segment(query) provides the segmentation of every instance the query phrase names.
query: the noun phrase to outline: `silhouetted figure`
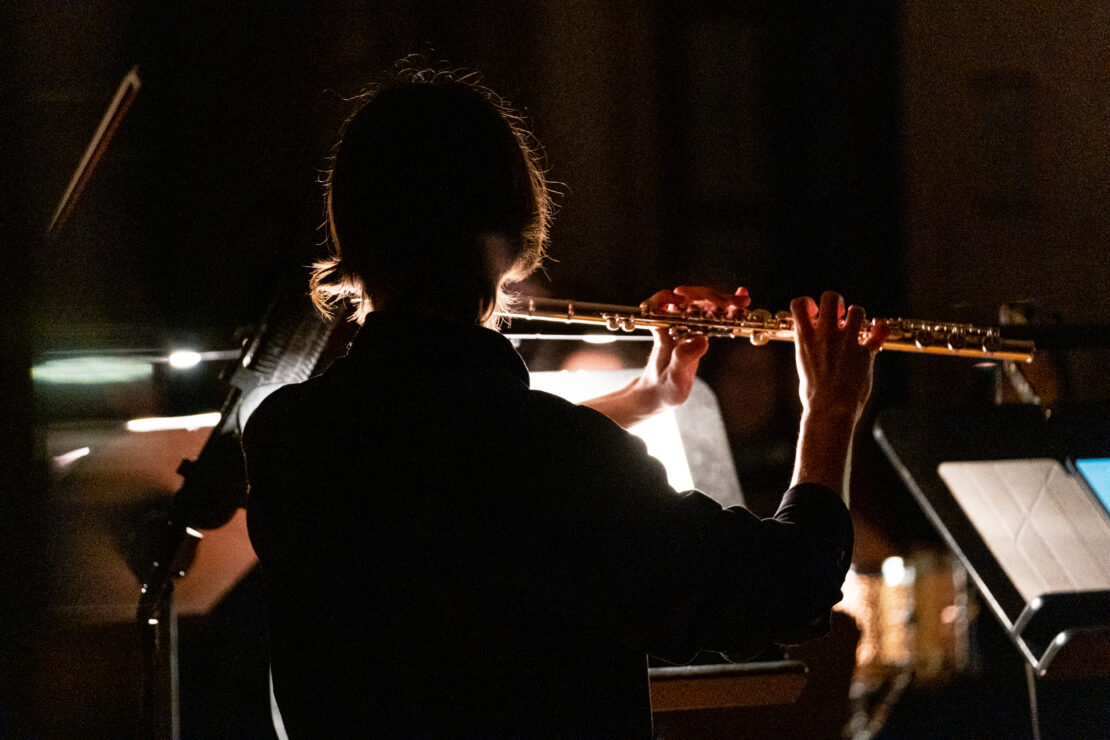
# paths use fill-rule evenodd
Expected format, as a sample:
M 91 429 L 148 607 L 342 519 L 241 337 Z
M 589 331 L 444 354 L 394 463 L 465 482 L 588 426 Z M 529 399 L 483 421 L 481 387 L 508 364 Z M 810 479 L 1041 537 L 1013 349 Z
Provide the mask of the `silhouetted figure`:
M 686 399 L 706 338 L 659 336 L 644 376 L 618 392 L 579 407 L 529 387 L 528 371 L 510 343 L 488 325 L 505 283 L 526 276 L 542 259 L 550 210 L 547 188 L 530 139 L 515 114 L 471 78 L 443 70 L 410 70 L 364 96 L 344 131 L 326 189 L 332 258 L 317 265 L 311 288 L 319 306 L 332 311 L 340 298 L 354 299 L 361 329 L 348 354 L 320 377 L 276 391 L 252 415 L 243 439 L 251 487 L 248 509 L 250 533 L 266 576 L 274 688 L 290 737 L 650 737 L 646 655 L 687 662 L 702 648 L 747 656 L 774 642 L 798 642 L 824 633 L 851 558 L 852 528 L 842 495 L 851 434 L 869 392 L 871 365 L 882 331 L 864 346 L 857 339 L 863 311 L 845 308 L 836 294 L 794 301 L 803 413 L 795 480 L 774 519 L 760 520 L 743 508 L 723 509 L 703 493 L 675 493 L 662 468 L 622 426 Z M 696 287 L 653 296 L 660 308 L 746 309 L 746 291 L 730 297 Z

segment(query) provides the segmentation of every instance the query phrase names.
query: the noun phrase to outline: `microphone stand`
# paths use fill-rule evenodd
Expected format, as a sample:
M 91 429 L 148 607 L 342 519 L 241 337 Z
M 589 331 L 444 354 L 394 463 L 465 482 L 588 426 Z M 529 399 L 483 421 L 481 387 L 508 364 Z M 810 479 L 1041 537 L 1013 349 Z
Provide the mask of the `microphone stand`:
M 198 528 L 215 529 L 227 523 L 246 499 L 245 469 L 239 451 L 236 424 L 239 389 L 234 389 L 225 404 L 221 419 L 195 461 L 183 460 L 178 469 L 185 481 L 176 494 L 164 521 L 156 529 L 147 570 L 142 576 L 142 586 L 136 616 L 142 647 L 142 736 L 156 740 L 177 740 L 180 736 L 180 726 L 177 613 L 173 601 L 174 580 L 184 576 L 193 559 L 203 535 Z
M 259 326 L 247 341 L 229 379 L 231 390 L 221 409 L 220 418 L 196 460 L 183 460 L 177 471 L 185 479 L 166 515 L 154 533 L 148 566 L 143 576 L 137 615 L 143 646 L 143 736 L 157 740 L 177 740 L 180 731 L 177 616 L 173 601 L 174 581 L 187 573 L 205 530 L 222 528 L 247 501 L 247 477 L 240 445 L 242 429 L 253 410 L 271 392 L 286 384 L 304 381 L 336 356 L 351 338 L 338 322 L 327 323 L 316 312 L 306 296 L 304 276 L 298 272 L 285 280 Z
M 222 526 L 245 499 L 245 471 L 238 475 L 240 495 L 221 497 L 234 502 L 212 507 L 220 497 L 214 497 L 212 483 L 217 476 L 226 484 L 227 461 L 239 460 L 230 470 L 243 469 L 241 454 L 229 455 L 231 436 L 225 433 L 233 421 L 231 414 L 236 394 L 225 405 L 218 436 L 220 443 L 207 445 L 197 463 L 183 462 L 179 470 L 186 478 L 186 484 L 175 498 L 175 502 L 158 538 L 149 570 L 144 579 L 137 618 L 140 627 L 143 658 L 142 677 L 142 735 L 150 738 L 176 740 L 180 734 L 178 701 L 177 622 L 172 600 L 172 578 L 182 576 L 191 562 L 202 534 L 187 523 L 200 522 L 199 526 Z M 69 222 L 79 199 L 136 98 L 141 86 L 138 68 L 134 66 L 123 78 L 50 220 L 46 235 L 48 245 L 56 242 Z
M 168 537 L 152 564 L 158 573 L 143 584 L 143 594 L 138 611 L 143 656 L 142 677 L 142 732 L 145 737 L 176 740 L 179 736 L 179 721 L 177 679 L 177 625 L 171 597 L 172 587 L 168 573 L 175 572 L 182 575 L 192 558 L 201 534 L 187 527 L 182 527 L 180 537 Z M 80 198 L 137 96 L 141 85 L 137 67 L 133 67 L 123 78 L 52 215 L 45 234 L 45 243 L 50 246 L 57 242 L 68 224 Z
M 150 532 L 147 564 L 140 576 L 142 585 L 136 616 L 142 647 L 142 711 L 140 736 L 157 740 L 178 740 L 180 733 L 177 614 L 173 602 L 173 580 L 185 576 L 203 536 L 199 529 L 216 529 L 225 525 L 246 502 L 247 482 L 239 440 L 245 420 L 266 394 L 284 384 L 307 379 L 320 361 L 337 325 L 324 322 L 313 310 L 303 288 L 305 280 L 301 274 L 283 282 L 281 290 L 252 338 L 244 342 L 242 355 L 230 379 L 231 391 L 221 410 L 221 418 L 196 460 L 183 460 L 177 471 L 185 478 L 163 520 Z M 45 237 L 48 245 L 56 242 L 69 222 L 80 197 L 137 96 L 141 83 L 137 66 L 126 73 L 51 218 Z M 334 332 L 342 341 L 344 332 Z

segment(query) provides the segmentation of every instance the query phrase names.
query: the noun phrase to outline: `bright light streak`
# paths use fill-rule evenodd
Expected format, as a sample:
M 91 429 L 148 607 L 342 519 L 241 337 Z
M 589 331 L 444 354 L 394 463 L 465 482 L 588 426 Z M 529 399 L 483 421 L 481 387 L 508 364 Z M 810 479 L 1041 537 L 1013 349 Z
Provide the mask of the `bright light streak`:
M 185 369 L 193 367 L 199 364 L 203 358 L 200 352 L 190 350 L 175 350 L 170 353 L 168 357 L 168 364 L 175 369 Z
M 131 382 L 150 379 L 154 373 L 150 360 L 115 357 L 74 357 L 49 360 L 32 367 L 32 377 L 35 382 L 72 385 L 90 385 Z
M 614 343 L 618 340 L 615 336 L 607 335 L 602 335 L 585 335 L 582 337 L 582 341 L 592 344 L 607 344 Z
M 91 451 L 89 447 L 82 447 L 53 457 L 54 464 L 59 468 L 65 468 L 77 460 L 85 456 L 89 455 Z
M 155 417 L 134 419 L 127 422 L 126 427 L 129 431 L 138 432 L 146 432 L 172 430 L 187 430 L 191 431 L 196 429 L 215 426 L 219 421 L 222 415 L 218 412 L 205 413 L 186 416 L 172 417 Z

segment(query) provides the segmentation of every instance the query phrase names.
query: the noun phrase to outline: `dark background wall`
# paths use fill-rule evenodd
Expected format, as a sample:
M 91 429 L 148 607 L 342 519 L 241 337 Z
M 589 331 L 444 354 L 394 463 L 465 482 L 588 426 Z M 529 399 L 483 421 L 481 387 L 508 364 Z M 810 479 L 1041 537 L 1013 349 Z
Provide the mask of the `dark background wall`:
M 16 99 L 28 117 L 24 146 L 27 203 L 38 224 L 47 221 L 121 77 L 135 64 L 144 83 L 138 97 L 63 235 L 35 259 L 48 274 L 34 319 L 52 341 L 65 342 L 78 324 L 141 323 L 162 331 L 231 326 L 254 318 L 276 274 L 317 254 L 321 205 L 316 182 L 347 106 L 341 101 L 406 53 L 434 48 L 435 55 L 482 71 L 488 82 L 528 114 L 548 154 L 551 176 L 564 185 L 548 271 L 552 288 L 568 295 L 630 301 L 683 279 L 749 286 L 757 298 L 776 308 L 792 294 L 834 284 L 873 305 L 897 296 L 896 278 L 872 298 L 863 267 L 881 256 L 885 269 L 897 274 L 895 11 L 792 13 L 754 4 L 639 2 L 587 3 L 347 3 L 180 4 L 156 9 L 141 3 L 17 4 L 9 34 L 16 50 Z
M 551 177 L 561 192 L 549 262 L 528 288 L 584 300 L 636 303 L 662 287 L 688 283 L 749 287 L 757 308 L 784 309 L 792 296 L 834 288 L 881 315 L 901 312 L 897 9 L 889 4 L 789 11 L 776 3 L 656 2 L 347 2 L 237 5 L 183 3 L 167 8 L 138 3 L 15 4 L 10 26 L 13 92 L 25 133 L 16 155 L 30 227 L 28 266 L 41 275 L 29 319 L 41 351 L 128 347 L 160 348 L 187 342 L 226 347 L 237 328 L 257 321 L 280 275 L 320 255 L 322 203 L 317 182 L 348 106 L 342 100 L 409 52 L 421 51 L 482 71 L 488 83 L 526 113 L 546 151 Z M 770 458 L 776 471 L 789 462 L 794 401 L 790 349 L 778 346 L 758 355 L 734 345 L 717 351 L 705 373 L 733 408 L 735 448 L 756 466 Z M 138 96 L 65 228 L 52 243 L 43 244 L 40 235 L 121 77 L 136 64 L 143 82 Z
M 190 340 L 212 349 L 233 346 L 236 329 L 258 320 L 280 276 L 320 254 L 322 203 L 316 183 L 347 107 L 342 99 L 405 54 L 420 50 L 476 70 L 530 119 L 561 192 L 549 263 L 534 287 L 578 299 L 634 303 L 658 289 L 686 282 L 749 288 L 757 307 L 784 309 L 792 296 L 835 288 L 876 314 L 994 322 L 1002 302 L 1031 300 L 1051 321 L 1106 323 L 1110 317 L 1108 141 L 1106 131 L 1110 86 L 1105 60 L 1110 11 L 1094 0 L 1062 9 L 1036 2 L 1011 3 L 988 11 L 925 2 L 828 4 L 654 0 L 415 2 L 238 3 L 23 2 L 0 9 L 0 82 L 3 320 L 4 520 L 21 522 L 20 535 L 4 542 L 5 660 L 27 669 L 17 646 L 33 637 L 35 551 L 49 526 L 40 521 L 44 493 L 28 370 L 33 358 L 66 349 L 155 349 Z M 721 400 L 745 490 L 756 508 L 772 502 L 788 474 L 797 415 L 790 348 L 715 347 L 702 372 Z M 858 453 L 857 520 L 863 561 L 936 537 L 863 436 Z M 983 373 L 967 361 L 882 356 L 874 405 L 956 405 L 984 399 Z M 65 228 L 52 243 L 42 237 L 51 214 L 122 77 L 137 65 L 143 88 Z M 1075 399 L 1108 398 L 1105 349 L 1057 354 Z M 213 387 L 196 391 L 201 405 L 218 395 Z

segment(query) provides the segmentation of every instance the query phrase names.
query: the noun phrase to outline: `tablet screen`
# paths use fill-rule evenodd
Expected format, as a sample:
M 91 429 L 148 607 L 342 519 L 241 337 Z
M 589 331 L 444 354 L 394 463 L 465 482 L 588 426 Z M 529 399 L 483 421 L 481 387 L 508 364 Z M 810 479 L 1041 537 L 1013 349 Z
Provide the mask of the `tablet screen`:
M 1104 509 L 1110 514 L 1110 458 L 1075 459 L 1075 467 L 1094 493 Z

